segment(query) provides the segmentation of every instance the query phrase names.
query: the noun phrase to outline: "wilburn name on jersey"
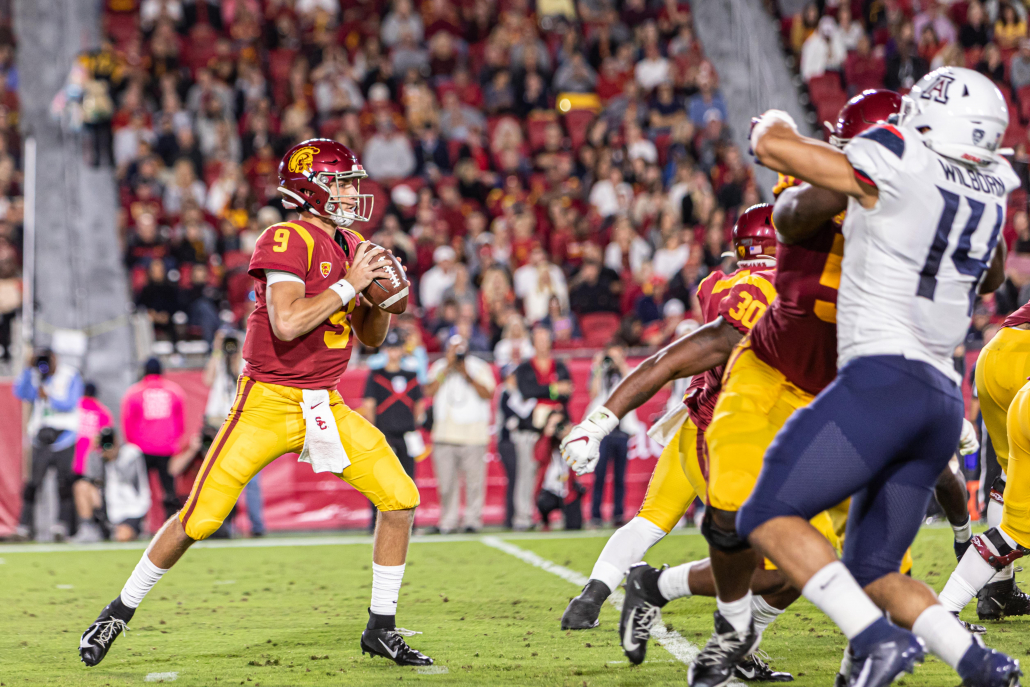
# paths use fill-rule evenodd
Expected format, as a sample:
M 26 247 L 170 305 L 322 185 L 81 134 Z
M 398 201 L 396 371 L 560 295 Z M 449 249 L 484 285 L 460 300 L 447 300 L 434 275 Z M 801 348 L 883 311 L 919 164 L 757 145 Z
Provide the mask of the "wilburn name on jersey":
M 975 191 L 990 193 L 999 197 L 1004 197 L 1007 193 L 1005 185 L 999 177 L 968 168 L 964 170 L 958 166 L 950 164 L 939 157 L 938 162 L 941 166 L 947 179 L 960 184 Z

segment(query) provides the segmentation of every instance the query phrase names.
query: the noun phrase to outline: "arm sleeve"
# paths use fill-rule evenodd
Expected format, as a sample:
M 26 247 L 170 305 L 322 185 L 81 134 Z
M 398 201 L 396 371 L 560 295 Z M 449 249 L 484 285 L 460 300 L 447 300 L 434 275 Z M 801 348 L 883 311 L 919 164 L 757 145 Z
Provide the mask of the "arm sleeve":
M 266 269 L 265 272 L 266 283 L 269 287 L 276 283 L 285 282 L 294 282 L 304 284 L 304 280 L 290 272 L 280 270 Z
M 720 302 L 719 315 L 743 334 L 747 334 L 773 301 L 776 295 L 775 290 L 770 280 L 759 274 L 753 274 L 734 285 Z
M 908 146 L 901 131 L 894 126 L 885 124 L 871 128 L 852 140 L 845 146 L 844 151 L 859 180 L 876 187 L 882 192 L 890 188 L 893 184 Z
M 30 368 L 26 368 L 22 370 L 16 383 L 13 388 L 14 395 L 22 401 L 32 401 L 36 399 L 38 394 L 33 382 Z
M 277 270 L 289 273 L 303 280 L 307 275 L 310 264 L 313 243 L 310 234 L 303 233 L 293 226 L 286 224 L 277 224 L 269 227 L 258 238 L 249 266 L 249 274 L 258 281 L 266 281 L 265 270 Z

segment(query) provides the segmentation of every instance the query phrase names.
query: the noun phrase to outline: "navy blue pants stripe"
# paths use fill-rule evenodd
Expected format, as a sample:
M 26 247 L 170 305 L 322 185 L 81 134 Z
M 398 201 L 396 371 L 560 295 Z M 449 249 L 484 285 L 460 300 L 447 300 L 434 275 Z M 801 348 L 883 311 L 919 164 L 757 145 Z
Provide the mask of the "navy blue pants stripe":
M 840 370 L 837 378 L 808 407 L 798 410 L 785 425 L 767 451 L 761 473 L 752 494 L 737 515 L 737 531 L 743 538 L 771 518 L 793 515 L 808 519 L 853 495 L 845 544 L 844 562 L 863 586 L 890 572 L 897 571 L 905 552 L 918 531 L 936 480 L 957 448 L 963 414 L 963 399 L 956 384 L 928 364 L 894 356 L 877 356 L 855 359 Z

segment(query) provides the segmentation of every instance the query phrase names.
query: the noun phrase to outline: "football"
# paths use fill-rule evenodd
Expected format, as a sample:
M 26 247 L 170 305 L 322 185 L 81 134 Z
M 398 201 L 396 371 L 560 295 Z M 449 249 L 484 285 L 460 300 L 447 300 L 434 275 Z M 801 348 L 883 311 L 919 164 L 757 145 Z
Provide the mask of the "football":
M 406 277 L 405 271 L 397 258 L 390 251 L 384 251 L 373 264 L 387 262 L 386 269 L 388 276 L 377 278 L 362 292 L 371 302 L 389 313 L 398 314 L 404 313 L 407 307 L 410 283 Z

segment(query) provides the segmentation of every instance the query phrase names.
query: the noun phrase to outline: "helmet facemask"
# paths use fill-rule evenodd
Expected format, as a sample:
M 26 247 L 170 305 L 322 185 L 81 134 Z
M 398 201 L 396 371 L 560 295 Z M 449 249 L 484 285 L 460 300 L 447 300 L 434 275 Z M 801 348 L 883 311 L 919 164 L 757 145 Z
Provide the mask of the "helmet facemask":
M 312 173 L 310 180 L 324 191 L 328 198 L 324 210 L 325 215 L 337 226 L 350 227 L 355 221 L 366 222 L 370 221 L 374 202 L 373 194 L 360 194 L 360 180 L 368 174 L 357 174 L 353 172 L 323 172 Z M 352 184 L 357 194 L 347 194 L 340 192 L 348 183 Z M 338 192 L 334 193 L 334 187 Z

